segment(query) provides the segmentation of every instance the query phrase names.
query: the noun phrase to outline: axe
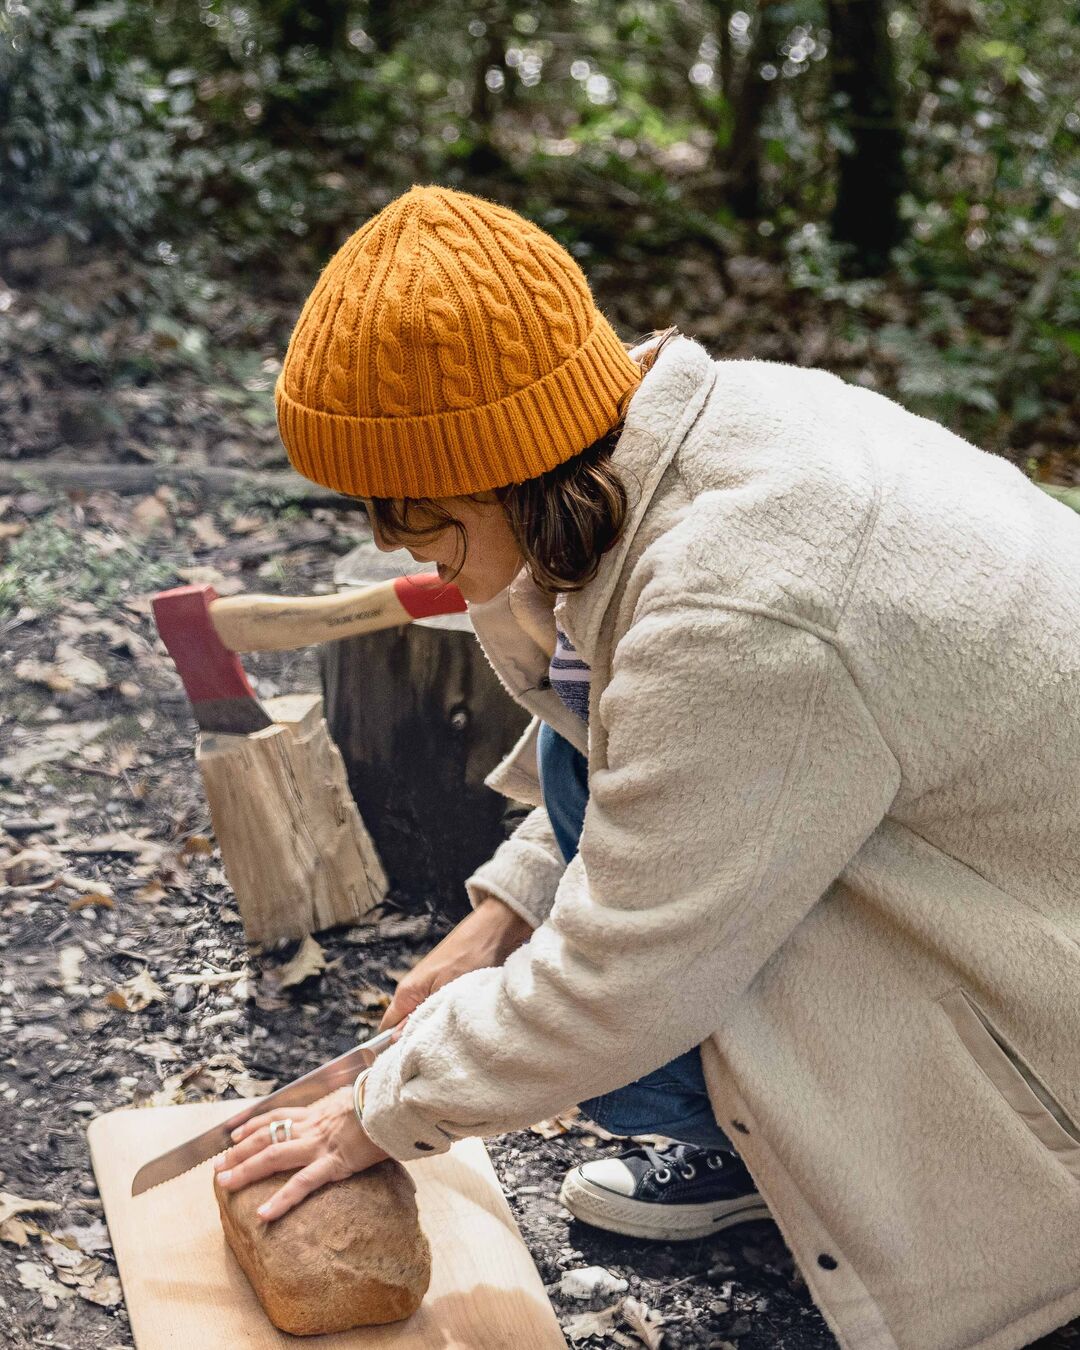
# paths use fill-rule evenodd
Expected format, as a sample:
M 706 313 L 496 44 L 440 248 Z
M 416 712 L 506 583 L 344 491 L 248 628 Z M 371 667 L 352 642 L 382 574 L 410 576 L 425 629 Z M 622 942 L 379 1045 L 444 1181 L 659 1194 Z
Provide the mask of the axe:
M 353 800 L 341 754 L 329 735 L 319 695 L 286 695 L 263 704 L 254 696 L 236 652 L 289 649 L 392 627 L 437 614 L 463 612 L 467 607 L 458 587 L 431 573 L 408 576 L 326 596 L 304 598 L 243 595 L 220 598 L 210 586 L 185 586 L 156 595 L 152 604 L 158 630 L 180 674 L 200 729 L 195 752 L 227 878 L 231 884 L 248 940 L 268 944 L 338 924 L 357 922 L 371 907 L 384 901 L 389 883 L 373 841 Z
M 157 594 L 152 603 L 157 629 L 180 675 L 201 731 L 244 736 L 275 724 L 256 696 L 235 653 L 292 649 L 405 624 L 420 618 L 466 611 L 467 605 L 457 585 L 442 580 L 437 573 L 424 573 L 325 596 L 299 598 L 251 594 L 220 598 L 210 585 L 186 585 Z

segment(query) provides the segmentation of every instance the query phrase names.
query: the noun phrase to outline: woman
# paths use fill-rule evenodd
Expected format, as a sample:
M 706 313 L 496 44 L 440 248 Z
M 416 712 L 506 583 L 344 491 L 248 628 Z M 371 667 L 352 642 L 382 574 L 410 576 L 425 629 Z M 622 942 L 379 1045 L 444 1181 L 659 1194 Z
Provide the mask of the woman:
M 419 1159 L 462 1137 L 518 1129 L 574 1103 L 622 1133 L 661 1133 L 680 1142 L 575 1168 L 562 1193 L 575 1212 L 620 1231 L 679 1235 L 771 1212 L 837 1340 L 859 1350 L 1012 1350 L 1080 1314 L 1080 630 L 1080 521 L 1010 465 L 881 396 L 825 373 L 772 362 L 717 359 L 677 332 L 628 353 L 594 303 L 577 264 L 540 229 L 497 203 L 432 185 L 414 187 L 370 220 L 329 262 L 300 316 L 277 388 L 279 425 L 293 464 L 312 479 L 366 500 L 381 545 L 405 544 L 462 587 L 481 646 L 509 693 L 535 716 L 488 785 L 535 809 L 466 885 L 474 911 L 403 983 L 386 1018 L 404 1029 L 358 1084 L 292 1116 L 293 1138 L 272 1145 L 267 1115 L 251 1120 L 225 1160 L 233 1185 L 299 1167 L 266 1206 L 271 1220 L 318 1186 L 389 1156 Z

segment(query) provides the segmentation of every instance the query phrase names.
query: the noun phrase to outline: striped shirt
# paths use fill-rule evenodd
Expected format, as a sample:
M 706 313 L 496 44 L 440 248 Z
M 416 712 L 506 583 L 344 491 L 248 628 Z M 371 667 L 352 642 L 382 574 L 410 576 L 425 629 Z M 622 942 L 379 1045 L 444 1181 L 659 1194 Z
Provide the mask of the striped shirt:
M 556 648 L 550 662 L 549 675 L 551 686 L 569 709 L 587 722 L 591 668 L 577 656 L 576 649 L 562 630 L 556 625 Z

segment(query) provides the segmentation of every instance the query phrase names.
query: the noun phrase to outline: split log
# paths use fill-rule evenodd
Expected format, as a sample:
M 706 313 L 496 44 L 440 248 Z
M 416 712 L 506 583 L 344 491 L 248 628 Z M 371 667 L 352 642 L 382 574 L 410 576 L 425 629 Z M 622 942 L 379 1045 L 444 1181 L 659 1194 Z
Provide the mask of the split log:
M 463 880 L 496 850 L 521 813 L 483 783 L 483 778 L 512 747 L 529 721 L 528 714 L 510 698 L 487 663 L 467 613 L 422 619 L 400 627 L 322 645 L 320 659 L 327 722 L 344 759 L 350 786 L 402 905 L 418 911 L 428 902 L 447 916 L 458 919 L 470 910 Z M 338 586 L 362 586 L 419 570 L 404 551 L 385 555 L 367 543 L 340 561 L 334 573 Z
M 300 694 L 264 700 L 275 725 L 249 735 L 200 735 L 196 753 L 226 874 L 234 891 L 247 940 L 268 946 L 339 924 L 351 924 L 386 897 L 387 879 L 377 852 L 350 794 L 342 758 L 330 738 L 318 694 Z

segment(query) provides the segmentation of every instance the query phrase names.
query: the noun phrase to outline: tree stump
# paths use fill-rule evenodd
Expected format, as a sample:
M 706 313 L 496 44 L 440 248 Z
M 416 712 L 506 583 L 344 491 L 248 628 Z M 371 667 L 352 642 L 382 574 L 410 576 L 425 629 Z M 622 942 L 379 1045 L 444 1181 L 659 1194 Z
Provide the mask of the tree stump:
M 515 744 L 530 717 L 506 692 L 488 664 L 466 613 L 422 619 L 396 628 L 322 645 L 320 657 L 326 719 L 345 762 L 349 785 L 401 905 L 420 910 L 426 901 L 454 919 L 470 911 L 463 880 L 495 851 L 522 812 L 507 808 L 506 799 L 483 784 L 484 777 Z M 365 543 L 341 560 L 333 575 L 338 586 L 360 586 L 431 568 L 416 565 L 404 550 L 388 555 Z

